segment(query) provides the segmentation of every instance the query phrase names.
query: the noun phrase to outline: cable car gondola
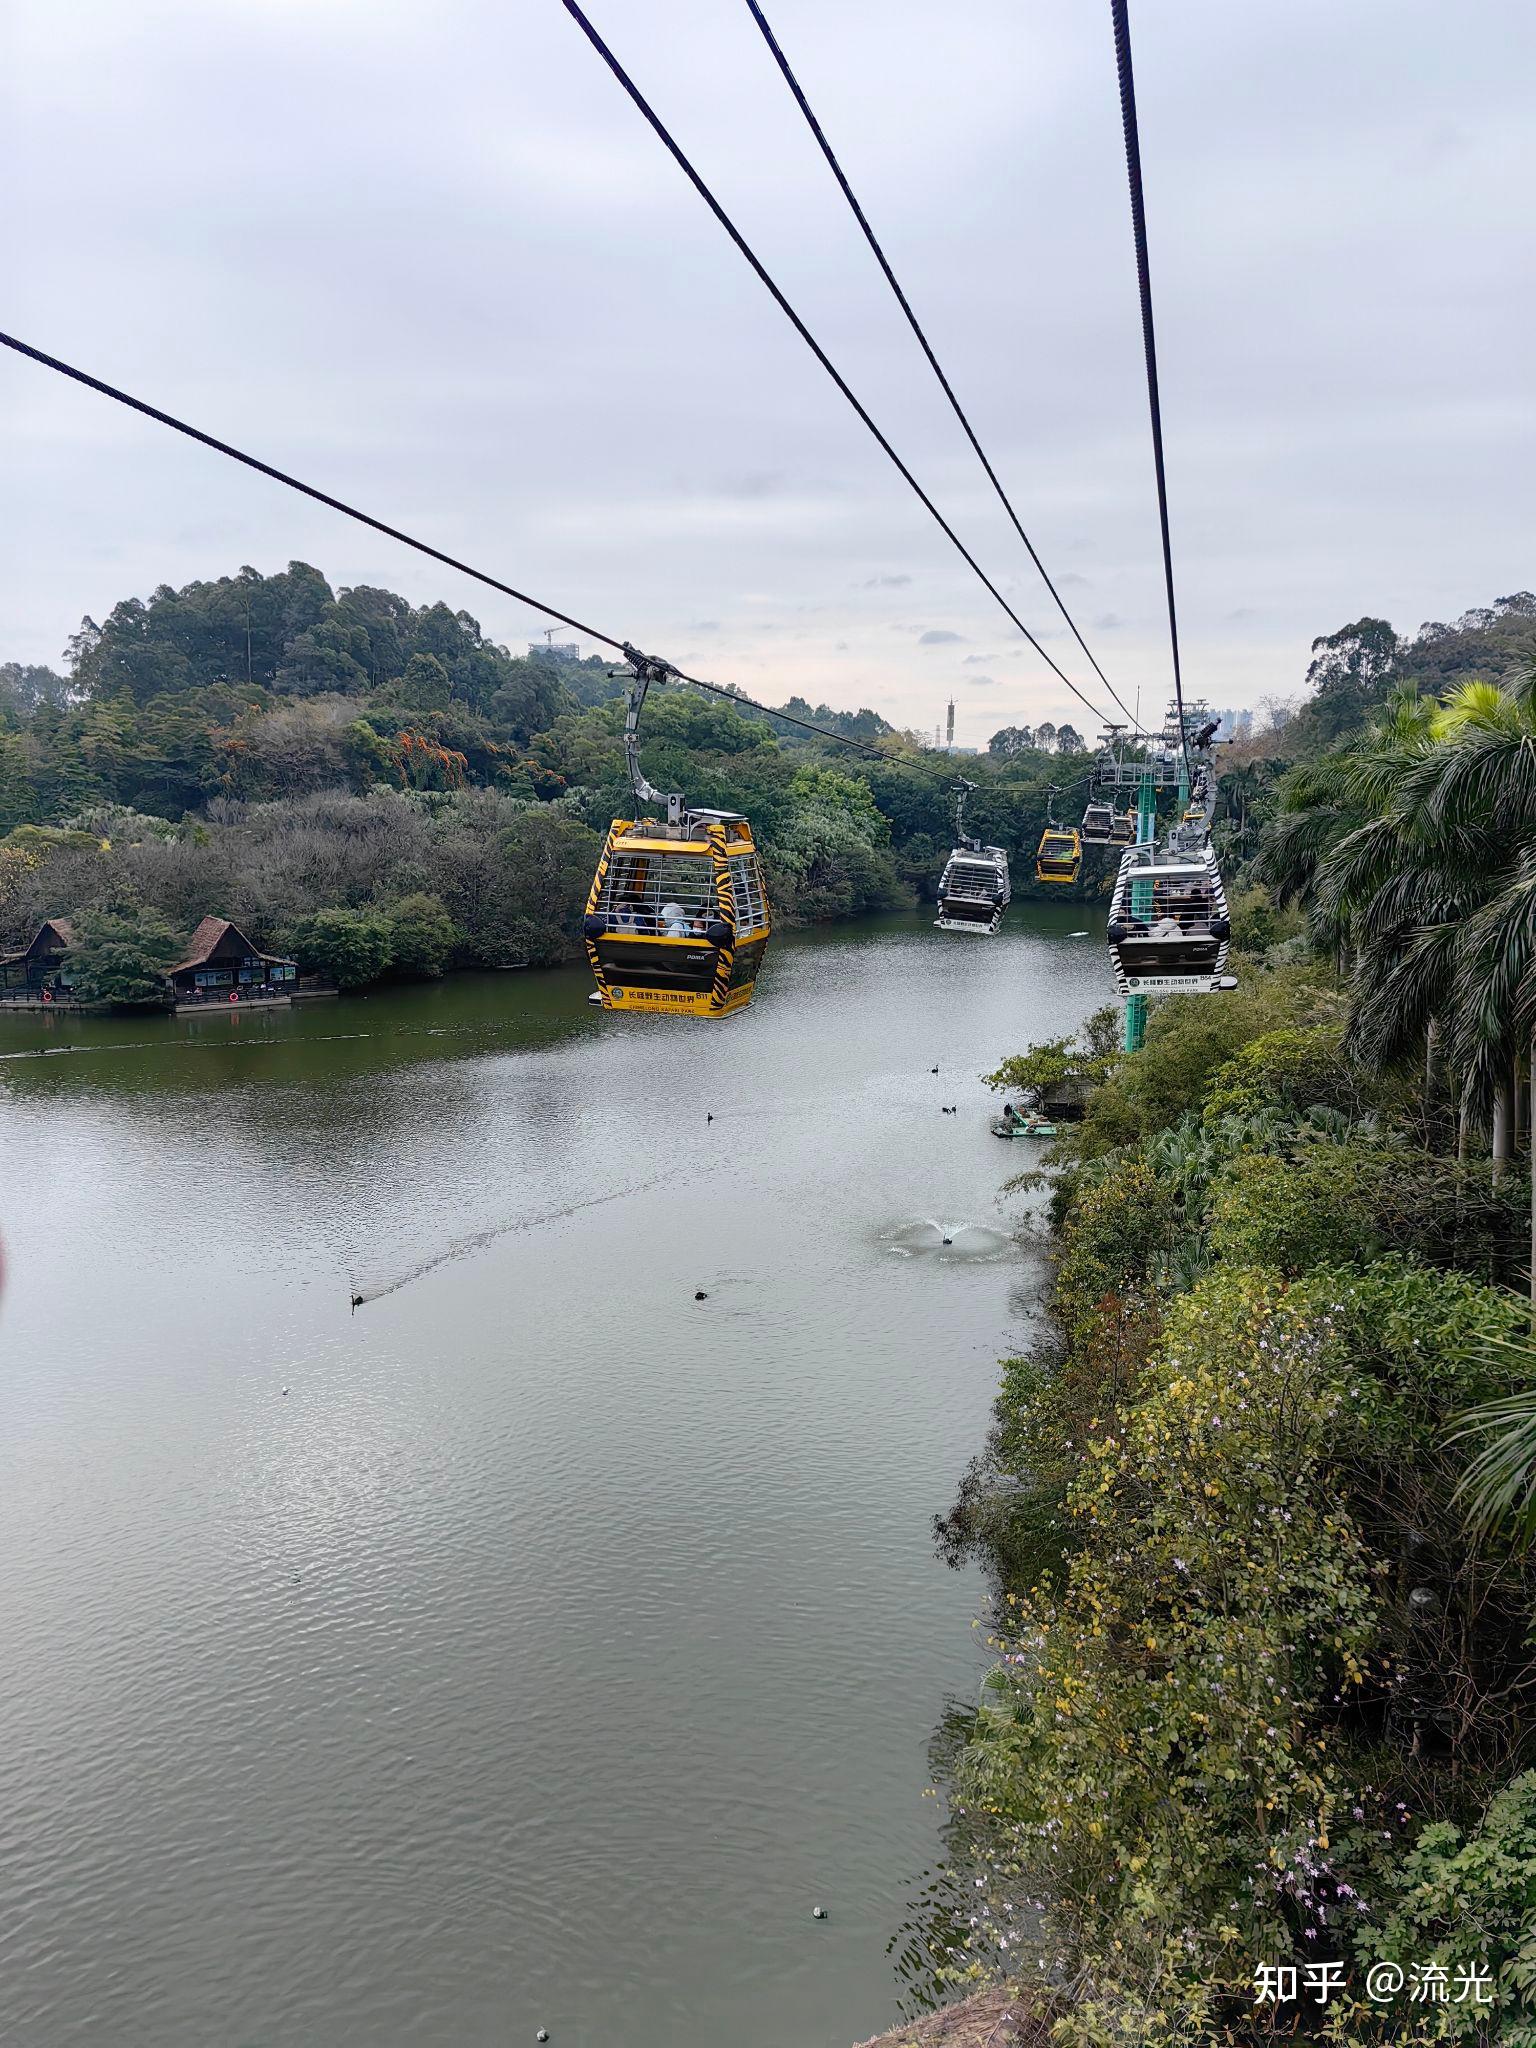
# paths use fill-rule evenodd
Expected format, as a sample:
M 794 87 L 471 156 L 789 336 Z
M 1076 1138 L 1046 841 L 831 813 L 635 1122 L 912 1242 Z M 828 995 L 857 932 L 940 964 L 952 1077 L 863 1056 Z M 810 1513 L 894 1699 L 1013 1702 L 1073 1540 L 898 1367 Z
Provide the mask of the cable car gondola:
M 966 798 L 977 786 L 961 778 L 956 785 L 956 843 L 947 861 L 938 886 L 938 915 L 935 928 L 991 935 L 998 931 L 1012 892 L 1007 851 L 964 835 L 964 809 Z
M 1134 845 L 1137 838 L 1137 816 L 1135 811 L 1127 809 L 1124 813 L 1114 813 L 1110 837 L 1110 844 L 1124 847 Z
M 1195 848 L 1181 845 L 1182 829 L 1166 847 L 1150 841 L 1129 849 L 1122 857 L 1112 897 L 1107 937 L 1120 995 L 1210 993 L 1236 984 L 1224 974 L 1230 934 L 1228 908 L 1216 858 L 1207 838 Z
M 1038 846 L 1035 862 L 1035 878 L 1037 883 L 1063 885 L 1075 882 L 1079 874 L 1081 862 L 1081 842 L 1077 828 L 1058 826 L 1054 818 L 1054 792 L 1052 788 L 1048 798 L 1048 818 Z
M 747 818 L 735 812 L 688 808 L 680 794 L 662 794 L 645 781 L 638 762 L 638 717 L 649 685 L 677 671 L 624 645 L 633 674 L 623 738 L 638 817 L 612 821 L 589 895 L 582 930 L 603 1008 L 715 1018 L 731 1015 L 749 1004 L 770 934 L 770 914 L 760 861 Z M 665 806 L 664 821 L 643 814 L 646 805 Z
M 1084 845 L 1105 845 L 1112 844 L 1116 815 L 1112 802 L 1092 798 L 1086 805 L 1079 830 Z

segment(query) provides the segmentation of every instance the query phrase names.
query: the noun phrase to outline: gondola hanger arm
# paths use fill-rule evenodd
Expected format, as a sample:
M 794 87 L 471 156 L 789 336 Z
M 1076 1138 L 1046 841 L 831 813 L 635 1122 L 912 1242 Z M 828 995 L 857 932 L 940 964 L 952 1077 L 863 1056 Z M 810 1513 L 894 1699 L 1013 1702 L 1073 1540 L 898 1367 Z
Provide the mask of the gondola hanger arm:
M 623 643 L 623 654 L 631 672 L 628 690 L 623 742 L 630 782 L 638 806 L 649 804 L 665 805 L 668 825 L 680 825 L 685 801 L 680 793 L 659 791 L 647 780 L 640 766 L 638 728 L 640 715 L 650 684 L 679 676 L 679 670 L 663 659 L 646 655 L 627 641 Z

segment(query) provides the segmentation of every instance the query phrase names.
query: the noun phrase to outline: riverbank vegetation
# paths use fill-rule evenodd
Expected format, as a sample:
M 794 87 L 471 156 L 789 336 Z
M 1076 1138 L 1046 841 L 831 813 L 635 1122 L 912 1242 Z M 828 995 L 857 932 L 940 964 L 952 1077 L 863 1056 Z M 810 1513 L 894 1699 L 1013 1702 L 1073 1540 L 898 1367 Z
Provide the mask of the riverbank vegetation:
M 581 907 L 607 821 L 633 807 L 623 761 L 621 686 L 604 662 L 539 653 L 518 659 L 488 640 L 470 615 L 370 588 L 333 590 L 318 570 L 297 562 L 275 576 L 254 571 L 126 601 L 71 640 L 66 670 L 0 665 L 0 942 L 20 944 L 46 915 L 162 918 L 184 932 L 209 910 L 234 918 L 260 944 L 341 981 L 577 957 Z M 1087 762 L 1074 729 L 1005 727 L 986 754 L 956 762 L 866 711 L 844 714 L 792 698 L 781 708 L 881 749 L 876 757 L 849 752 L 747 708 L 680 689 L 651 693 L 642 756 L 652 781 L 751 816 L 781 923 L 812 923 L 930 899 L 951 840 L 957 766 L 977 782 L 969 827 L 1009 849 L 1024 893 L 1052 782 L 1081 776 Z
M 1005 1088 L 1075 1065 L 1089 1085 L 1087 1114 L 1054 1148 L 1049 1317 L 1030 1353 L 1006 1364 L 992 1432 L 938 1533 L 950 1558 L 981 1557 L 993 1584 L 995 1662 L 976 1709 L 945 1734 L 955 1873 L 923 1935 L 941 1980 L 1001 1979 L 1030 1987 L 1032 2006 L 1067 2048 L 1318 2038 L 1344 2042 L 1536 2043 L 1536 1341 L 1532 1332 L 1531 1082 L 1536 1006 L 1536 671 L 1526 654 L 1489 679 L 1453 671 L 1417 692 L 1389 664 L 1364 676 L 1352 714 L 1267 787 L 1238 899 L 1248 920 L 1237 994 L 1159 1004 L 1140 1053 L 1115 1054 L 1108 1026 L 1006 1062 L 995 1078 Z

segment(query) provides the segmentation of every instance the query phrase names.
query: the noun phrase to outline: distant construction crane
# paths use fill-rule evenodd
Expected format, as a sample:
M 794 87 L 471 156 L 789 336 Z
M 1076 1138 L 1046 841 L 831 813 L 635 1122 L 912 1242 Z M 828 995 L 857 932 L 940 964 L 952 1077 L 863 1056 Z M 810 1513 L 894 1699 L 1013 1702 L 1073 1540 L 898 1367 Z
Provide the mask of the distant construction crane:
M 556 644 L 553 636 L 560 628 L 544 629 L 544 645 L 540 646 L 537 642 L 529 643 L 529 655 L 550 658 L 579 659 L 579 643 L 573 641 Z

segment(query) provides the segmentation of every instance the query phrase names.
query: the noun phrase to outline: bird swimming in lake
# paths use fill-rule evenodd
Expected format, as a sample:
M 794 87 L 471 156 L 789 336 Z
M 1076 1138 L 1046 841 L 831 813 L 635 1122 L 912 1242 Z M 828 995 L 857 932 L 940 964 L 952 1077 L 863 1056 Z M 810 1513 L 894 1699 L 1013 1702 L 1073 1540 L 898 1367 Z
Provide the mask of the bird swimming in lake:
M 708 1299 L 707 1293 L 702 1290 L 696 1290 L 694 1297 L 695 1301 L 703 1301 Z
M 940 1067 L 936 1065 L 929 1071 L 934 1075 L 938 1075 L 940 1071 Z

